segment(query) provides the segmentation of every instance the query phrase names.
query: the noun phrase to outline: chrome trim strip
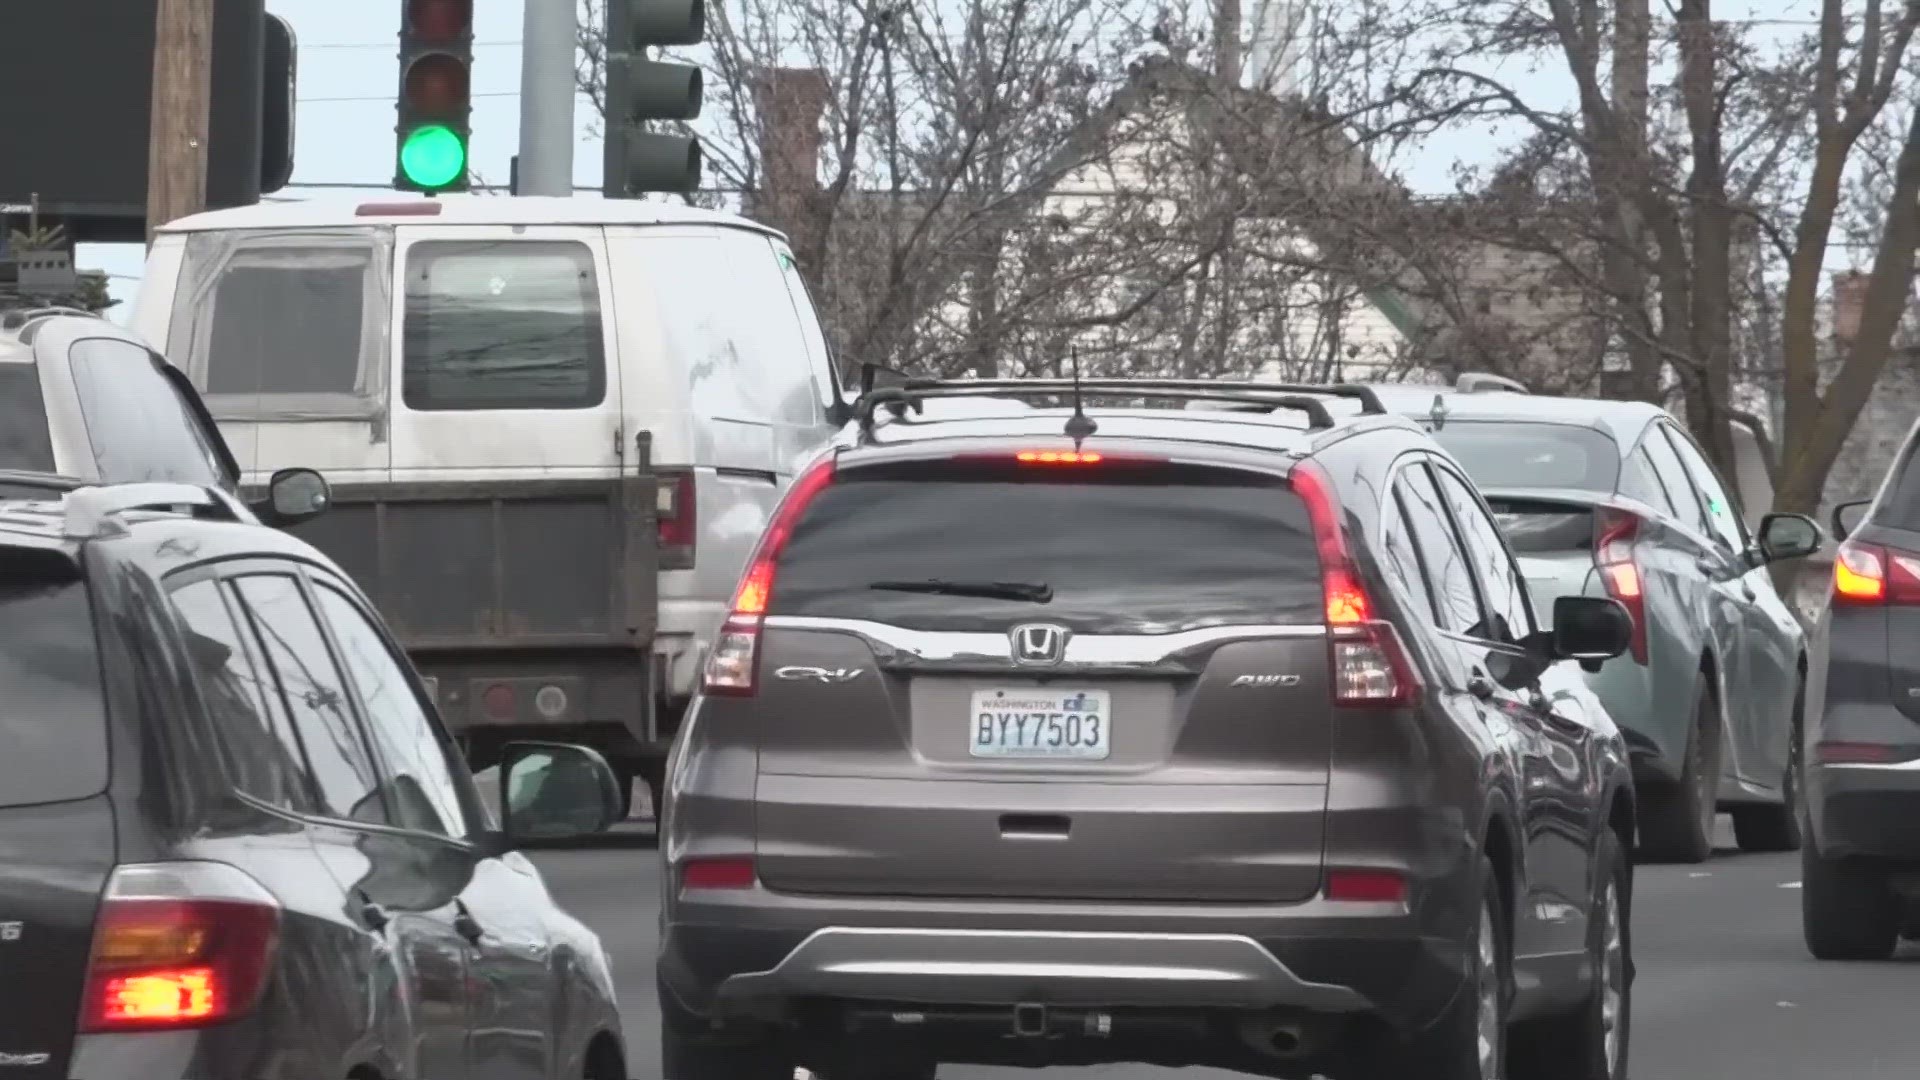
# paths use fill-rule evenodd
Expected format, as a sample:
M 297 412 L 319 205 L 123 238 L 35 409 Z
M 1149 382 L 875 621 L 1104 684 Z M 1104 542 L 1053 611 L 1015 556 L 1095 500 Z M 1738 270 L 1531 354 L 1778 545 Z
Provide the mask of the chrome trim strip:
M 1890 763 L 1870 762 L 1817 763 L 1817 767 L 1825 769 L 1839 769 L 1872 772 L 1920 772 L 1920 757 L 1910 760 Z
M 884 663 L 977 661 L 1006 664 L 1014 660 L 1008 633 L 935 632 L 913 630 L 865 620 L 795 616 L 767 616 L 762 624 L 769 629 L 796 629 L 844 633 L 862 638 Z M 1060 665 L 1155 665 L 1231 642 L 1280 638 L 1323 638 L 1328 630 L 1321 624 L 1210 626 L 1163 635 L 1070 635 Z

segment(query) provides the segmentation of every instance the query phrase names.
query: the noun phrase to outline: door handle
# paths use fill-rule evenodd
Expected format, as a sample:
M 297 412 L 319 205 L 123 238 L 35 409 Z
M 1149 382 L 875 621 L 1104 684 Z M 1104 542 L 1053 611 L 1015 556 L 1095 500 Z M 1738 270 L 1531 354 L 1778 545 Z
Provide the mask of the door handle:
M 477 945 L 484 934 L 484 930 L 478 921 L 462 905 L 453 922 L 454 927 L 459 934 L 471 943 Z
M 389 914 L 381 905 L 370 900 L 364 900 L 357 911 L 361 921 L 369 930 L 377 932 L 384 929 L 391 921 Z

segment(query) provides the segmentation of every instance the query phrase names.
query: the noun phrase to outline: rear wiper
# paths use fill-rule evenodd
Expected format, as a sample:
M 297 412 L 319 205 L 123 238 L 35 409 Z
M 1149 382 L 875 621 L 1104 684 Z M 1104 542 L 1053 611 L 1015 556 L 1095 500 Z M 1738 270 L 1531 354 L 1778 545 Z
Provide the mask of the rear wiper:
M 1042 583 L 1010 582 L 975 582 L 930 579 L 917 581 L 898 580 L 878 581 L 869 584 L 869 589 L 880 590 L 1023 601 L 1042 604 L 1050 602 L 1053 596 L 1052 586 Z

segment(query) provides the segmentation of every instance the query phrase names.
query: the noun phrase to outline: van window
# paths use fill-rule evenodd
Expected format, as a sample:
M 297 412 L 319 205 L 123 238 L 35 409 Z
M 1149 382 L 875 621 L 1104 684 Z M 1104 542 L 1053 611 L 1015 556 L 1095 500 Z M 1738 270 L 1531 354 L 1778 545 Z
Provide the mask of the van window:
M 722 228 L 651 236 L 641 245 L 662 329 L 693 374 L 695 396 L 715 395 L 705 405 L 723 415 L 734 402 L 751 403 L 758 413 L 801 424 L 818 422 L 819 397 L 794 298 L 788 286 L 789 271 L 767 236 L 743 229 Z
M 220 463 L 173 384 L 155 366 L 159 361 L 144 348 L 122 339 L 93 338 L 76 341 L 69 351 L 69 363 L 80 408 L 100 477 L 109 482 L 167 481 L 209 486 L 224 484 Z
M 18 806 L 87 798 L 105 789 L 108 772 L 107 726 L 96 635 L 86 588 L 72 568 L 40 554 L 15 550 L 0 552 L 0 690 L 7 705 L 0 713 L 0 806 Z
M 598 281 L 590 248 L 579 241 L 428 241 L 414 244 L 407 253 L 403 339 L 403 401 L 410 410 L 589 409 L 603 402 L 608 384 Z
M 0 363 L 0 469 L 40 472 L 55 472 L 56 466 L 38 367 L 33 363 Z
M 1056 622 L 1083 633 L 1154 634 L 1225 625 L 1320 624 L 1325 616 L 1319 562 L 1306 507 L 1282 479 L 1194 466 L 1106 464 L 1084 469 L 1056 469 L 987 462 L 872 466 L 842 474 L 808 506 L 780 557 L 768 614 L 869 620 L 928 631 L 1001 632 L 1022 621 Z M 1044 587 L 1045 595 L 942 595 L 928 581 L 957 583 L 962 589 Z

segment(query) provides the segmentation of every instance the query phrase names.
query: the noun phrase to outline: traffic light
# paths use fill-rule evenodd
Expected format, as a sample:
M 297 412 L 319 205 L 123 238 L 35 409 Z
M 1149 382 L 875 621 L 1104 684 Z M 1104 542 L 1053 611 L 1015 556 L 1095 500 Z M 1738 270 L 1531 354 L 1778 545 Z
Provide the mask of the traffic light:
M 647 58 L 646 49 L 699 44 L 704 38 L 704 0 L 607 0 L 606 136 L 604 194 L 613 199 L 648 192 L 691 192 L 699 186 L 703 163 L 698 141 L 686 136 L 646 131 L 638 126 L 648 121 L 697 119 L 702 109 L 703 81 L 699 67 Z
M 432 193 L 469 189 L 468 150 L 470 133 L 473 26 L 473 0 L 406 0 L 400 39 L 400 64 L 395 185 L 396 189 Z

